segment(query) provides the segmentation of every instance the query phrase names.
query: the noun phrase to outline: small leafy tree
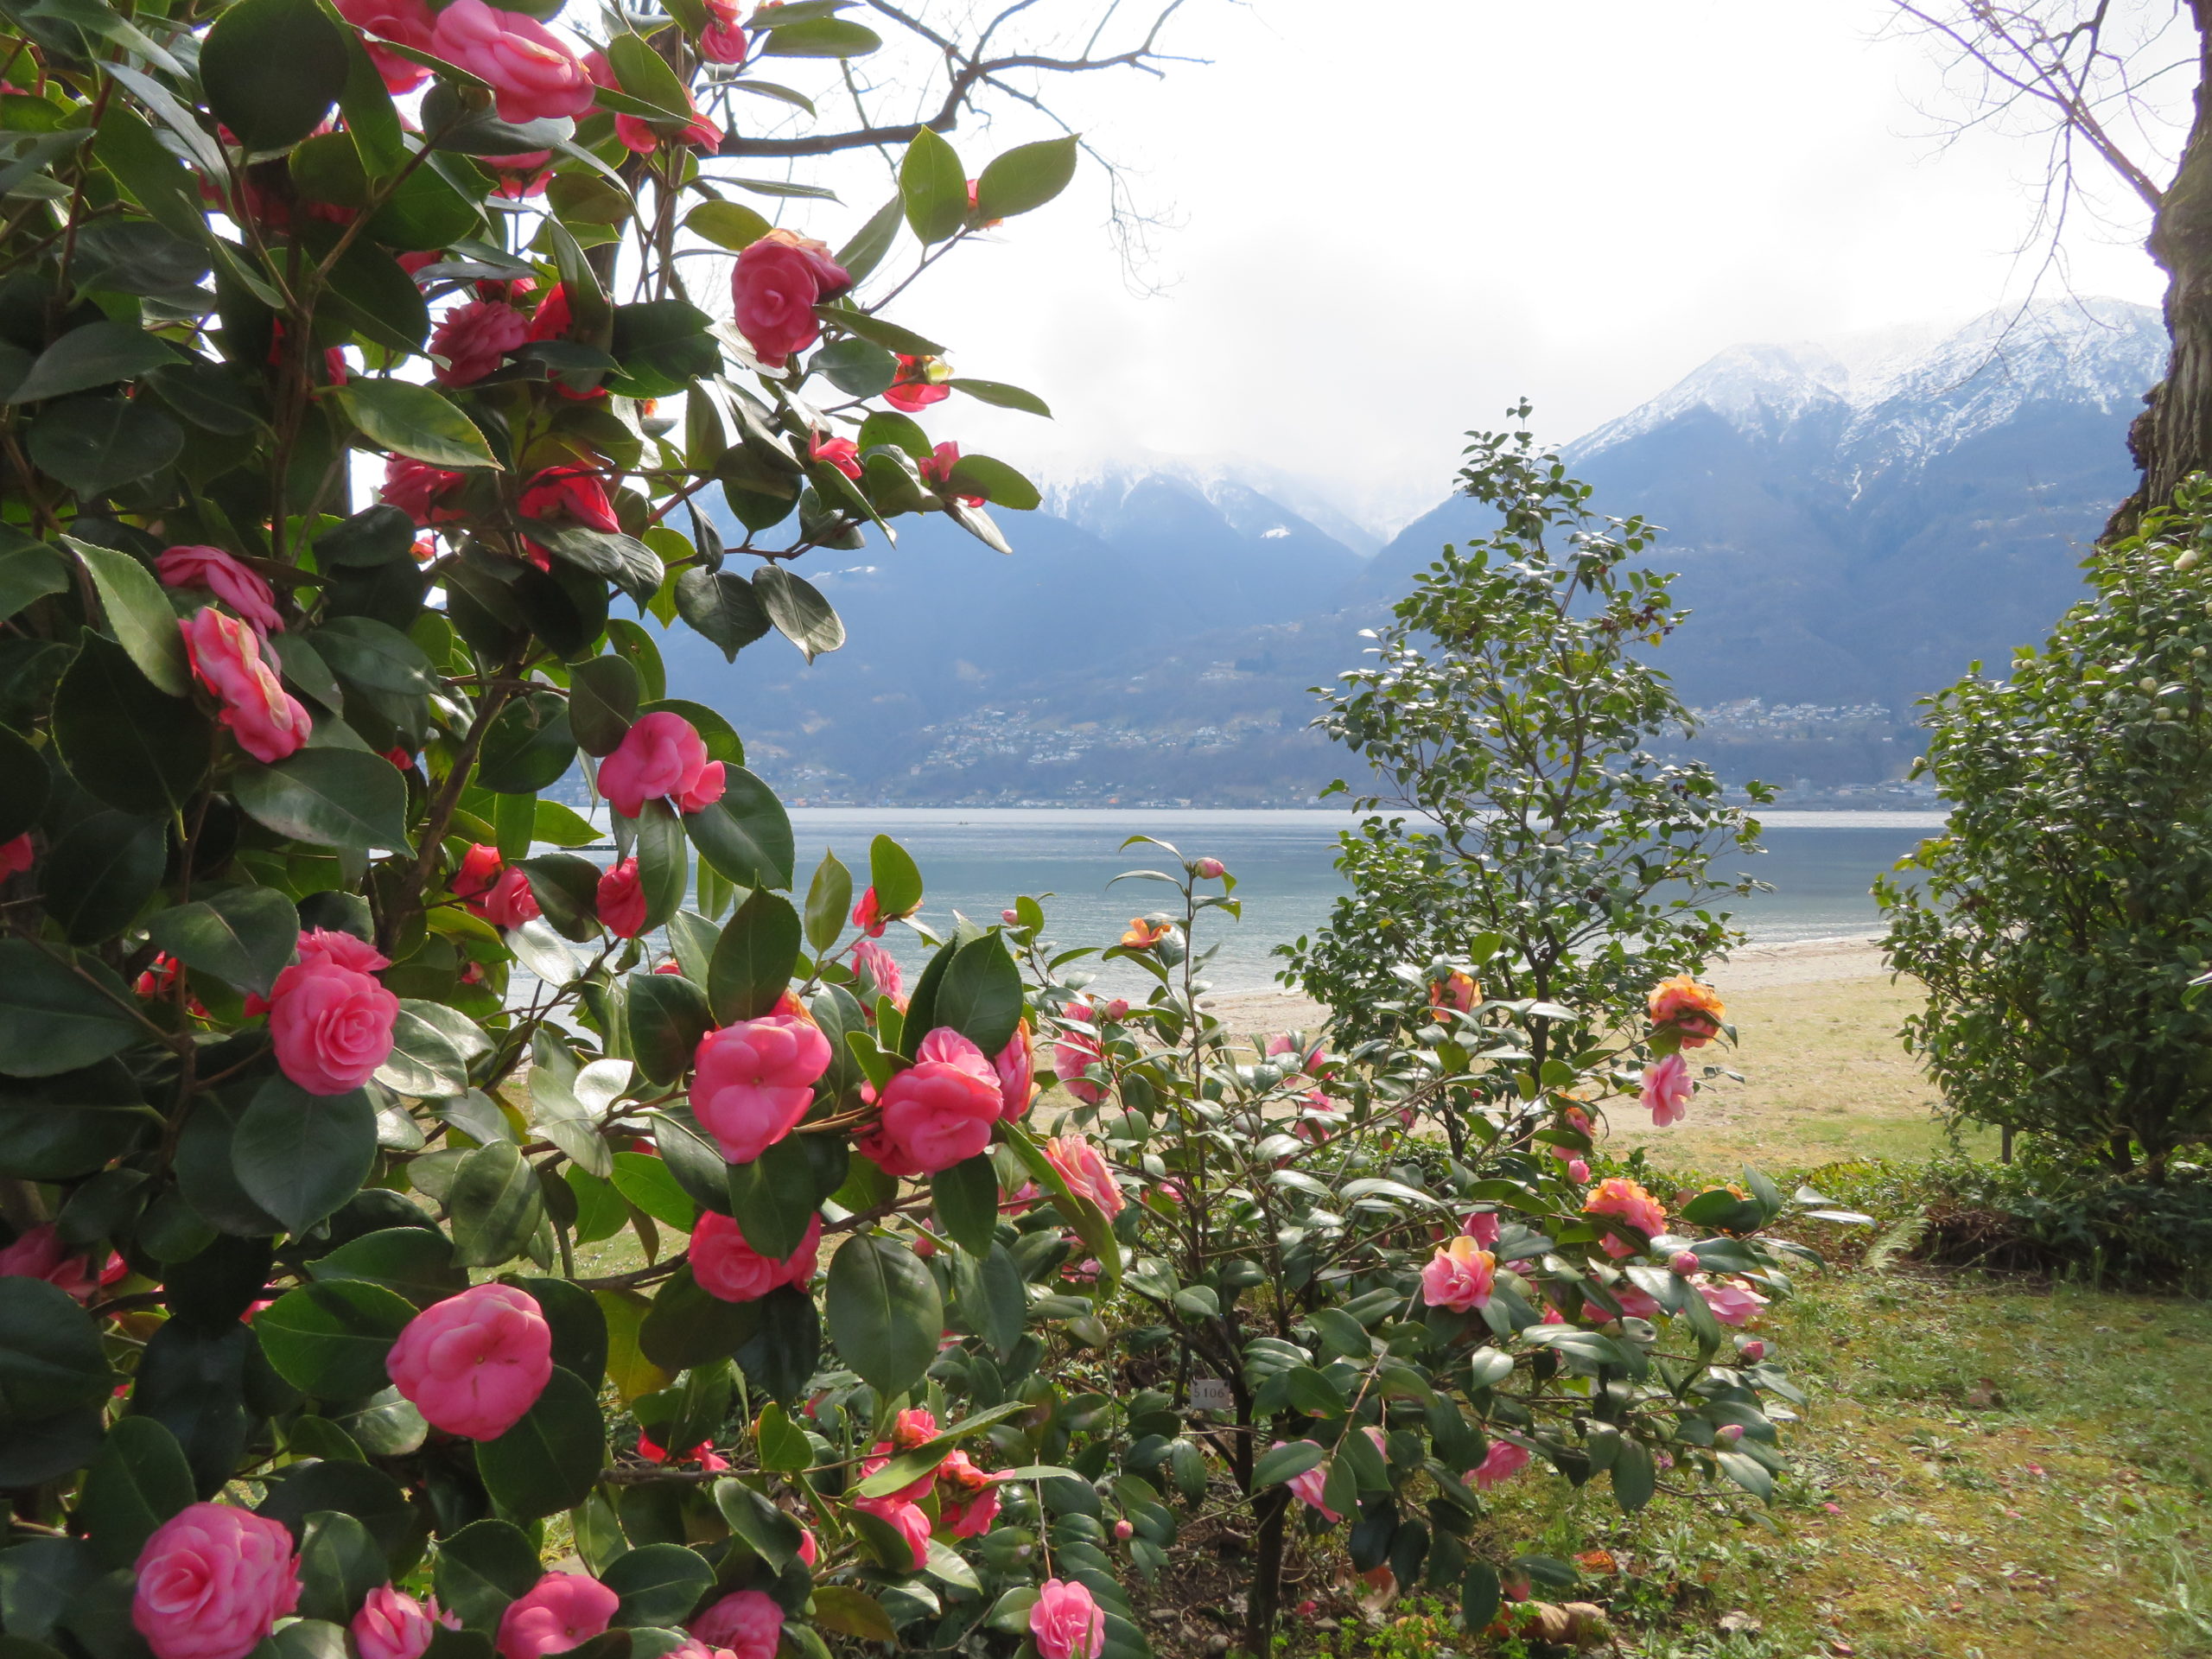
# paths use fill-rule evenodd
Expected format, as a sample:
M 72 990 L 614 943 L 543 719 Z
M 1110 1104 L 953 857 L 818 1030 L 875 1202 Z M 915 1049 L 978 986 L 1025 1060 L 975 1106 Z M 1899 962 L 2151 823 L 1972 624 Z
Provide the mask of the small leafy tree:
M 1344 1030 L 1371 1034 L 1398 990 L 1392 965 L 1437 959 L 1440 988 L 1454 967 L 1479 971 L 1493 997 L 1596 1014 L 1615 1009 L 1662 974 L 1694 970 L 1742 936 L 1707 906 L 1715 894 L 1746 894 L 1760 884 L 1711 876 L 1710 862 L 1725 850 L 1757 851 L 1758 823 L 1729 803 L 1709 767 L 1664 761 L 1644 747 L 1656 737 L 1689 734 L 1691 720 L 1665 677 L 1638 655 L 1681 624 L 1664 575 L 1636 564 L 1657 534 L 1643 518 L 1604 519 L 1590 509 L 1591 490 L 1519 430 L 1473 435 L 1459 487 L 1501 514 L 1499 531 L 1481 543 L 1446 550 L 1376 636 L 1374 664 L 1344 674 L 1316 724 L 1367 762 L 1373 782 L 1354 804 L 1368 817 L 1341 838 L 1338 866 L 1351 884 L 1320 933 L 1286 949 L 1290 978 L 1333 1009 Z M 1552 1046 L 1548 1020 L 1538 1020 L 1532 1038 L 1539 1063 Z
M 1924 1058 L 1956 1117 L 2025 1134 L 2064 1154 L 2159 1181 L 2177 1151 L 2212 1134 L 2212 1012 L 2197 983 L 2212 966 L 2212 576 L 2204 562 L 2212 485 L 2200 476 L 2134 534 L 2100 550 L 2086 564 L 2096 594 L 2069 611 L 2042 649 L 2021 648 L 2004 680 L 1975 671 L 1929 702 L 1927 769 L 1952 807 L 1946 833 L 1926 841 L 1875 889 L 1891 924 L 1884 944 L 1891 965 L 1923 981 L 1929 1000 L 1905 1027 L 1907 1046 Z
M 1540 1465 L 1578 1486 L 1599 1482 L 1632 1514 L 1662 1491 L 1707 1493 L 1717 1478 L 1765 1498 L 1784 1464 L 1770 1400 L 1802 1401 L 1751 1322 L 1813 1253 L 1769 1230 L 1815 1196 L 1787 1200 L 1758 1173 L 1688 1196 L 1675 1214 L 1630 1177 L 1597 1178 L 1591 1167 L 1605 1100 L 1650 1085 L 1628 1060 L 1639 1049 L 1672 1058 L 1718 1034 L 1719 1003 L 1706 987 L 1666 987 L 1651 1024 L 1527 1076 L 1529 1014 L 1503 1006 L 1430 1011 L 1416 974 L 1382 1013 L 1395 1033 L 1421 1022 L 1432 1035 L 1376 1039 L 1338 1053 L 1312 1035 L 1282 1035 L 1255 1052 L 1202 1007 L 1205 928 L 1217 912 L 1236 912 L 1233 879 L 1218 863 L 1153 842 L 1166 861 L 1132 876 L 1170 885 L 1173 900 L 1103 952 L 1053 950 L 1035 899 L 1020 900 L 1012 932 L 1057 1037 L 1054 1073 L 1075 1100 L 1044 1151 L 1076 1191 L 1113 1216 L 1114 1244 L 1074 1287 L 1033 1306 L 1077 1341 L 1106 1345 L 1123 1395 L 1119 1418 L 1101 1409 L 1071 1457 L 1132 1520 L 1131 1565 L 1147 1577 L 1165 1565 L 1177 1506 L 1217 1514 L 1248 1539 L 1244 1652 L 1270 1653 L 1294 1529 L 1332 1554 L 1340 1526 L 1353 1569 L 1450 1598 L 1471 1633 L 1491 1626 L 1505 1593 L 1563 1592 L 1579 1581 L 1572 1564 L 1481 1536 L 1494 1488 Z M 1142 1002 L 1099 996 L 1079 964 L 1096 954 L 1134 964 L 1154 982 Z M 1424 1133 L 1440 1117 L 1462 1130 L 1456 1154 Z M 1573 1628 L 1601 1638 L 1583 1612 Z

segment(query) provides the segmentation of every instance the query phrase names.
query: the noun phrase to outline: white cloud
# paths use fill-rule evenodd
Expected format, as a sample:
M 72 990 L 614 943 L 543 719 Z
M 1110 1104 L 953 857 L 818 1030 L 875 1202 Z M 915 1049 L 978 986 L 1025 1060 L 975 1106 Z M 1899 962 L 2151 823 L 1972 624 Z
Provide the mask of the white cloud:
M 1030 385 L 1059 411 L 1052 427 L 957 399 L 931 412 L 931 429 L 1048 474 L 1057 455 L 1092 459 L 1132 450 L 1264 458 L 1372 523 L 1398 523 L 1440 499 L 1456 465 L 1462 434 L 1526 393 L 1547 436 L 1563 441 L 1655 394 L 1725 346 L 1741 340 L 1818 339 L 1969 315 L 2024 296 L 2035 265 L 2016 251 L 2030 222 L 2042 146 L 1991 132 L 1941 147 L 1916 103 L 1941 96 L 1923 42 L 1873 38 L 1891 9 L 1880 0 L 1777 5 L 1774 0 L 1548 0 L 1535 6 L 1494 0 L 1267 0 L 1249 9 L 1195 0 L 1168 45 L 1213 59 L 1154 83 L 1095 76 L 1061 90 L 1061 103 L 1100 147 L 1129 162 L 1142 195 L 1179 221 L 1159 238 L 1161 296 L 1133 294 L 1109 245 L 1103 181 L 1090 173 L 1061 200 L 916 285 L 896 315 L 953 346 L 960 372 Z M 2124 213 L 2114 226 L 2082 227 L 2067 246 L 2075 290 L 2155 301 L 2162 286 Z M 1020 135 L 956 135 L 976 158 Z

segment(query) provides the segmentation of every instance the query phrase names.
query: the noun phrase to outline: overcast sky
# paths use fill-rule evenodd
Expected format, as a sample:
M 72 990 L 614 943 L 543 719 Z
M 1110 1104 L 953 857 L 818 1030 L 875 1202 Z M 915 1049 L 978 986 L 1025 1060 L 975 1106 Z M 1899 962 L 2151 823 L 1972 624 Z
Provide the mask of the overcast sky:
M 1142 453 L 1256 460 L 1297 474 L 1379 530 L 1395 526 L 1446 493 L 1465 429 L 1529 395 L 1546 437 L 1564 441 L 1654 395 L 1732 342 L 1815 339 L 1970 315 L 2024 296 L 2036 262 L 2021 257 L 2044 149 L 2036 140 L 1981 133 L 1946 147 L 1924 106 L 1942 96 L 1925 42 L 1875 38 L 1890 9 L 1876 0 L 1388 0 L 1191 1 L 1168 44 L 1213 61 L 1179 67 L 1160 83 L 1094 75 L 1058 95 L 1095 143 L 1128 164 L 1142 200 L 1174 220 L 1155 238 L 1154 294 L 1135 292 L 1109 243 L 1105 188 L 1096 175 L 904 297 L 894 315 L 953 345 L 960 372 L 1028 385 L 1056 408 L 1050 425 L 956 400 L 931 412 L 931 428 L 1048 476 L 1073 465 Z M 2081 226 L 2067 245 L 2074 290 L 2156 302 L 2161 286 L 2133 220 Z M 955 135 L 971 166 L 1014 136 Z

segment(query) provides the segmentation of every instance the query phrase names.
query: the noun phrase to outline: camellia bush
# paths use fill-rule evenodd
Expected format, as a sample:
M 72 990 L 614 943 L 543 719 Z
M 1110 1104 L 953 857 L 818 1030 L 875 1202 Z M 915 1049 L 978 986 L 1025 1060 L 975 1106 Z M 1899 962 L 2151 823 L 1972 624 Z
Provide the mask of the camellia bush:
M 1784 1467 L 1777 1427 L 1802 1397 L 1751 1325 L 1813 1253 L 1769 1230 L 1796 1216 L 1863 1223 L 1806 1190 L 1787 1199 L 1759 1173 L 1692 1194 L 1676 1215 L 1634 1178 L 1592 1173 L 1607 1099 L 1631 1100 L 1662 1128 L 1682 1118 L 1698 1084 L 1688 1057 L 1728 1033 L 1719 997 L 1685 975 L 1651 986 L 1636 1033 L 1535 1056 L 1529 1027 L 1564 1021 L 1405 968 L 1382 1027 L 1419 1034 L 1332 1050 L 1323 1035 L 1286 1033 L 1254 1050 L 1202 1008 L 1205 925 L 1236 908 L 1232 874 L 1157 842 L 1166 863 L 1125 877 L 1167 884 L 1176 897 L 1102 952 L 1046 945 L 1042 908 L 1026 898 L 1004 918 L 1052 1033 L 1054 1077 L 1075 1101 L 1043 1149 L 1070 1185 L 1112 1218 L 1117 1249 L 1080 1260 L 1095 1236 L 1066 1237 L 1049 1211 L 1021 1224 L 1014 1261 L 1059 1261 L 1066 1285 L 1032 1305 L 1122 1389 L 1118 1414 L 1096 1395 L 1096 1440 L 1073 1460 L 1125 1514 L 1132 1567 L 1147 1578 L 1166 1569 L 1179 1502 L 1249 1544 L 1243 1651 L 1271 1652 L 1294 1527 L 1315 1548 L 1341 1527 L 1351 1567 L 1385 1592 L 1428 1586 L 1456 1603 L 1466 1629 L 1592 1645 L 1606 1633 L 1594 1605 L 1541 1599 L 1575 1586 L 1573 1566 L 1541 1553 L 1497 1551 L 1490 1494 L 1539 1463 L 1577 1486 L 1600 1480 L 1624 1511 L 1722 1478 L 1764 1499 Z M 1133 966 L 1154 985 L 1143 1001 L 1099 995 L 1083 963 L 1094 955 Z M 948 1351 L 944 1370 L 989 1363 Z
M 365 1659 L 822 1656 L 830 1639 L 1027 1644 L 1045 1659 L 1144 1651 L 1116 1580 L 1072 1518 L 1044 1533 L 1071 1433 L 998 1210 L 1009 1171 L 1109 1258 L 1113 1236 L 1023 1125 L 1032 1091 L 1023 981 L 1001 933 L 942 939 L 909 993 L 874 938 L 924 898 L 912 861 L 880 839 L 859 876 L 832 859 L 798 884 L 790 822 L 725 718 L 668 695 L 652 624 L 690 626 L 729 654 L 778 631 L 811 655 L 842 644 L 842 625 L 794 563 L 931 512 L 1003 547 L 991 511 L 1035 505 L 1027 480 L 915 418 L 958 395 L 1042 412 L 1032 393 L 952 374 L 938 346 L 880 308 L 954 247 L 1053 198 L 1077 163 L 1071 137 L 1004 149 L 973 175 L 942 130 L 1007 76 L 1146 59 L 973 48 L 910 28 L 949 86 L 931 125 L 839 128 L 764 69 L 816 60 L 860 101 L 880 36 L 828 0 L 563 18 L 473 0 L 237 0 L 228 6 L 35 0 L 9 7 L 0 108 L 0 1083 L 1 1628 L 10 1659 Z M 827 191 L 760 164 L 888 145 L 896 192 L 834 250 L 804 230 L 833 213 Z M 584 858 L 606 833 L 547 794 L 578 768 L 609 814 L 613 860 Z

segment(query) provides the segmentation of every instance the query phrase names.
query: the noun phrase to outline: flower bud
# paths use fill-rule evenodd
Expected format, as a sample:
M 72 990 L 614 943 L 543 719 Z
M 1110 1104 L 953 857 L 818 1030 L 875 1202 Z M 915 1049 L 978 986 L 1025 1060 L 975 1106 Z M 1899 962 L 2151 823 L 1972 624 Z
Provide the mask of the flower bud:
M 1741 1439 L 1744 1431 L 1739 1424 L 1726 1424 L 1715 1429 L 1715 1441 L 1724 1446 L 1732 1446 Z
M 1688 1277 L 1702 1271 L 1703 1264 L 1692 1250 L 1684 1249 L 1675 1252 L 1671 1257 L 1669 1264 L 1671 1271 L 1678 1276 Z
M 1767 1344 L 1762 1340 L 1754 1338 L 1738 1344 L 1738 1356 L 1746 1361 L 1755 1363 L 1764 1359 L 1767 1351 Z
M 1009 926 L 1020 926 L 1020 920 L 1017 911 L 1011 907 L 1001 911 L 1001 918 L 1004 924 Z
M 1133 1524 L 1126 1519 L 1116 1522 L 1113 1530 L 1116 1541 L 1125 1541 L 1132 1536 L 1134 1530 Z
M 1226 874 L 1225 868 L 1219 860 L 1210 857 L 1203 857 L 1192 861 L 1190 867 L 1193 874 L 1202 879 L 1218 879 Z

